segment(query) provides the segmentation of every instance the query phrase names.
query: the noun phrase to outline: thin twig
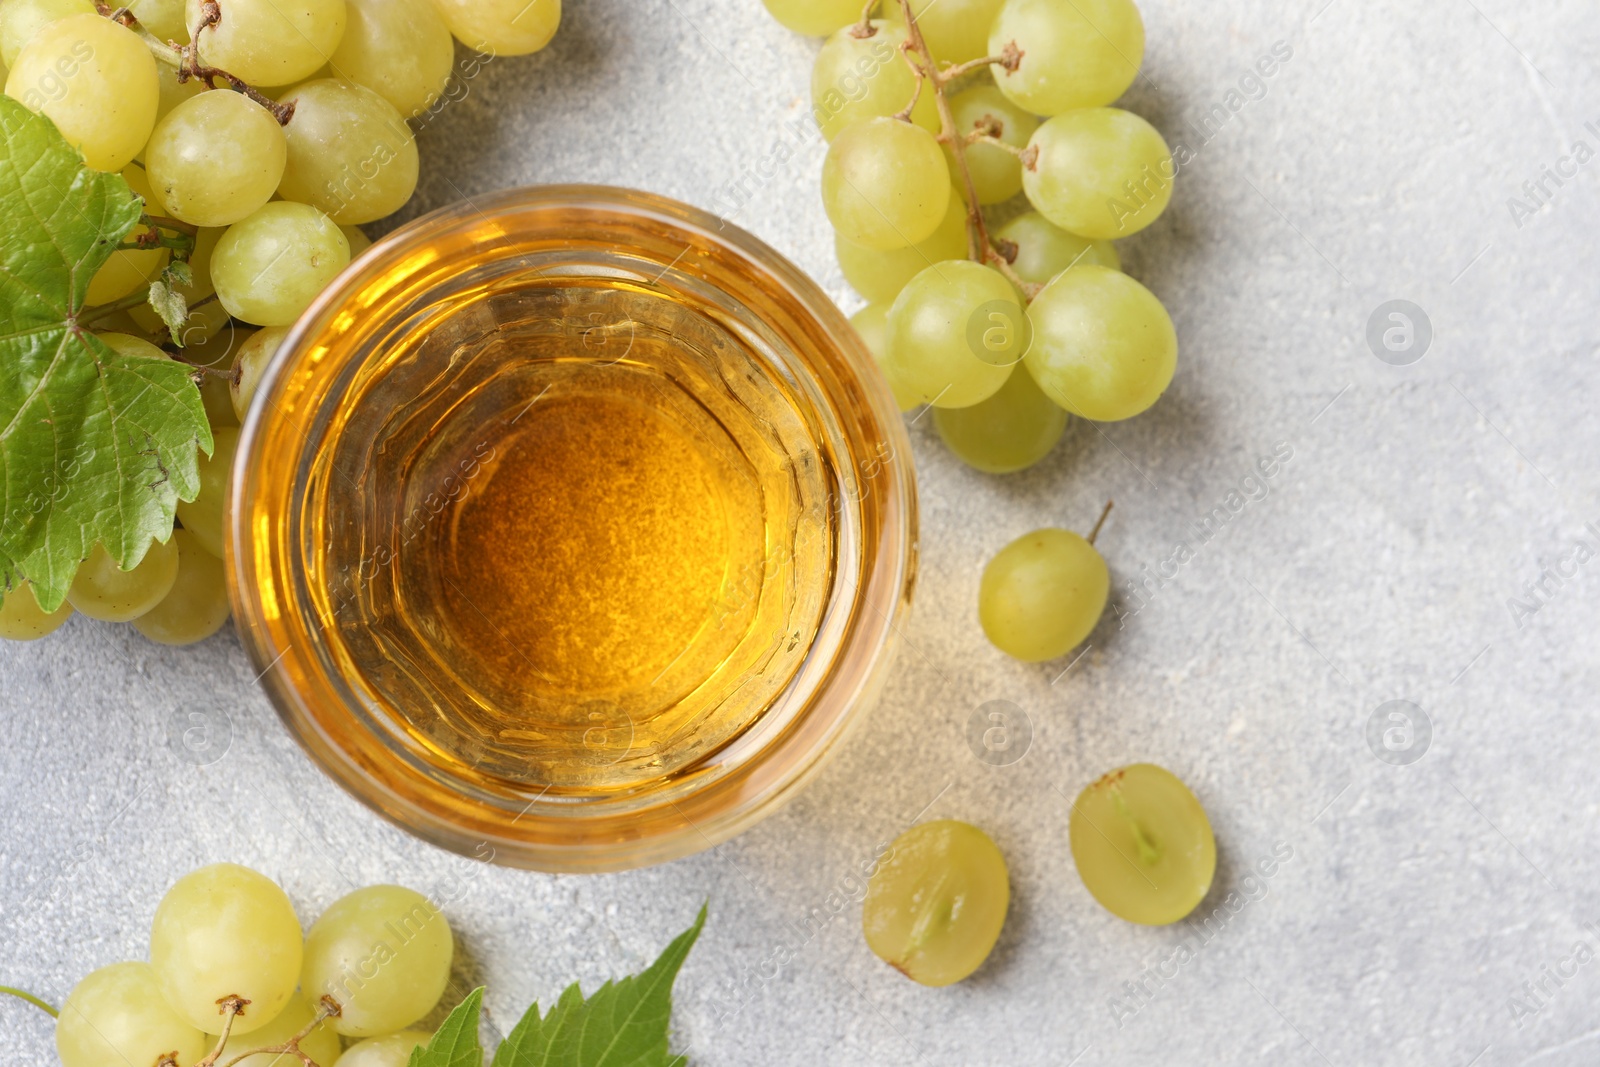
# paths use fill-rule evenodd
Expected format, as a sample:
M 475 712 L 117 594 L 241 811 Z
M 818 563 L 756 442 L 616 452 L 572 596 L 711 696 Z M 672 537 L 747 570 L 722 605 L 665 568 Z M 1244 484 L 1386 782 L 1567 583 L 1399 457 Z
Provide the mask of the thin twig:
M 1012 283 L 1024 296 L 1030 303 L 1045 287 L 1041 284 L 1026 281 L 1016 272 L 1012 262 L 1001 249 L 997 249 L 992 242 L 984 261 L 989 263 Z
M 320 998 L 318 1010 L 310 1021 L 299 1031 L 283 1043 L 249 1050 L 224 1063 L 220 1067 L 234 1067 L 242 1061 L 256 1055 L 269 1054 L 277 1056 L 292 1055 L 299 1059 L 305 1067 L 319 1067 L 300 1047 L 300 1042 L 305 1038 L 319 1025 L 327 1019 L 341 1015 L 341 1007 L 332 997 L 325 995 Z M 216 1057 L 214 1052 L 211 1057 L 197 1063 L 194 1067 L 214 1067 Z
M 852 36 L 858 39 L 867 39 L 875 35 L 877 31 L 871 24 L 872 16 L 880 0 L 866 0 L 863 9 L 861 19 L 852 29 Z
M 913 95 L 910 101 L 903 110 L 893 116 L 896 120 L 911 122 L 911 116 L 920 99 L 926 79 L 926 74 L 920 65 L 911 59 L 907 49 L 909 41 L 900 47 L 901 54 L 911 68 L 915 78 Z
M 977 130 L 965 136 L 965 145 L 985 144 L 1001 149 L 1014 156 L 1020 160 L 1026 150 L 980 130 Z
M 0 994 L 6 994 L 23 1000 L 39 1008 L 53 1017 L 59 1017 L 59 1011 L 51 1005 L 40 998 L 23 990 L 12 987 L 0 985 Z
M 1087 539 L 1086 539 L 1090 545 L 1094 545 L 1097 538 L 1113 507 L 1113 501 L 1108 500 L 1099 518 Z

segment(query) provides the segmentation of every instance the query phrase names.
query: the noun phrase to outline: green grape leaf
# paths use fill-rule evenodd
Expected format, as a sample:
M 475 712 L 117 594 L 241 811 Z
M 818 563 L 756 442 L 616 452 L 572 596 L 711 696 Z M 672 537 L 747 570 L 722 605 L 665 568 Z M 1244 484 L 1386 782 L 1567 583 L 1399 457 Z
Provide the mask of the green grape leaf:
M 151 541 L 170 537 L 177 500 L 192 500 L 199 490 L 197 451 L 214 447 L 191 369 L 176 361 L 117 353 L 89 331 L 94 311 L 83 308 L 91 278 L 141 218 L 142 204 L 119 175 L 91 171 L 50 122 L 9 98 L 0 96 L 0 596 L 23 578 L 31 582 L 41 606 L 50 611 L 61 603 L 81 561 L 98 540 L 124 568 L 142 559 Z
M 168 272 L 164 272 L 162 277 L 151 283 L 149 289 L 149 304 L 165 324 L 174 343 L 182 347 L 182 328 L 188 317 L 187 301 L 175 281 L 169 281 Z
M 671 990 L 677 974 L 703 927 L 707 912 L 703 906 L 694 925 L 673 941 L 654 964 L 638 975 L 607 983 L 585 999 L 576 983 L 566 989 L 550 1012 L 542 1017 L 535 1002 L 495 1052 L 492 1067 L 685 1067 L 687 1058 L 669 1054 L 668 1030 L 671 1007 Z M 411 1067 L 424 1067 L 413 1061 Z
M 484 990 L 480 987 L 472 992 L 454 1009 L 440 1026 L 426 1047 L 412 1049 L 408 1067 L 481 1067 L 483 1055 L 478 1036 L 481 1004 Z

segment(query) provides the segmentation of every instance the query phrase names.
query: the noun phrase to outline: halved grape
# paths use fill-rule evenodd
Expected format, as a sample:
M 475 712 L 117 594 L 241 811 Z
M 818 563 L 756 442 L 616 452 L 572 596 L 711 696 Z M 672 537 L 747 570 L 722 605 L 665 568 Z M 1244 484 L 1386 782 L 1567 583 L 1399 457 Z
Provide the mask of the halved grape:
M 329 66 L 339 76 L 376 91 L 401 114 L 409 118 L 422 112 L 444 91 L 454 65 L 454 46 L 450 30 L 431 0 L 347 0 L 348 25 Z
M 153 190 L 169 216 L 201 227 L 226 227 L 248 216 L 270 201 L 284 175 L 288 150 L 284 129 L 267 109 L 240 93 L 210 91 L 181 103 L 157 124 L 144 151 Z
M 863 906 L 863 930 L 872 953 L 921 985 L 947 986 L 968 976 L 984 962 L 998 939 L 1009 907 L 1009 881 L 1005 860 L 993 841 L 979 828 L 956 820 L 939 820 L 916 826 L 896 838 L 870 878 Z
M 233 410 L 238 420 L 242 423 L 254 398 L 261 378 L 288 332 L 287 328 L 271 327 L 262 330 L 252 336 L 239 350 L 236 365 L 236 378 L 230 389 Z
M 413 1049 L 424 1046 L 431 1040 L 432 1034 L 426 1031 L 414 1030 L 405 1030 L 387 1036 L 371 1038 L 357 1042 L 344 1051 L 338 1062 L 341 1067 L 407 1067 Z
M 1016 244 L 1017 253 L 1011 267 L 1024 281 L 1039 284 L 1047 283 L 1064 270 L 1077 265 L 1094 265 L 1121 270 L 1121 260 L 1114 243 L 1108 240 L 1092 241 L 1061 229 L 1034 210 L 1015 217 L 996 232 L 995 237 Z
M 129 1064 L 152 1067 L 164 1056 L 173 1055 L 179 1064 L 190 1065 L 204 1056 L 210 1046 L 205 1035 L 175 1012 L 162 997 L 151 965 L 141 962 L 125 962 L 99 968 L 81 980 L 73 989 L 61 1009 L 55 1028 L 55 1042 L 62 1067 L 106 1067 Z
M 225 558 L 227 488 L 241 433 L 237 427 L 218 427 L 213 430 L 214 449 L 210 457 L 201 455 L 199 459 L 200 490 L 194 501 L 177 503 L 177 516 L 183 525 L 206 550 L 219 559 Z
M 1024 359 L 1044 393 L 1069 412 L 1098 421 L 1115 421 L 1132 417 L 1152 407 L 1170 383 L 1175 372 L 1178 350 L 1176 331 L 1165 309 L 1151 291 L 1119 271 L 1097 266 L 1077 266 L 1060 274 L 1037 295 L 1026 312 L 1032 325 L 1032 343 Z
M 1086 887 L 1100 904 L 1122 919 L 1146 925 L 1163 925 L 1177 922 L 1190 914 L 1210 890 L 1216 867 L 1216 848 L 1212 829 L 1203 807 L 1183 782 L 1159 766 L 1141 762 L 1112 771 L 1085 788 L 1073 804 L 1069 826 L 1070 843 L 1077 869 Z
M 453 938 L 447 920 L 428 899 L 410 889 L 390 884 L 362 888 L 338 900 L 315 922 L 308 933 L 301 987 L 308 997 L 332 996 L 343 1008 L 334 1025 L 340 1034 L 358 1037 L 382 1035 L 408 1027 L 427 1014 L 438 1002 L 447 984 L 453 952 Z
M 975 405 L 958 409 L 934 408 L 933 421 L 942 440 L 963 462 L 981 471 L 999 474 L 1015 472 L 1030 467 L 1048 455 L 1064 433 L 1068 419 L 1067 413 L 1042 393 L 1024 366 L 1016 369 L 996 394 Z
M 868 38 L 855 35 L 860 25 L 854 22 L 833 34 L 818 52 L 811 78 L 813 115 L 824 138 L 831 141 L 847 126 L 869 118 L 894 116 L 912 101 L 917 81 L 900 51 L 907 32 L 904 25 L 877 18 L 869 23 L 874 32 Z M 911 114 L 912 122 L 936 133 L 940 124 L 934 93 L 924 90 Z
M 993 86 L 980 84 L 956 94 L 950 101 L 955 130 L 960 137 L 977 131 L 995 137 L 1020 150 L 1027 146 L 1032 135 L 1039 125 L 1039 120 L 1010 101 Z M 981 205 L 995 204 L 1009 199 L 1022 190 L 1022 166 L 1018 156 L 994 145 L 974 144 L 966 147 L 966 161 Z
M 941 407 L 967 407 L 990 397 L 1000 389 L 1027 348 L 1028 327 L 1018 294 L 1005 277 L 991 268 L 964 259 L 937 264 L 922 271 L 907 284 L 890 309 L 888 344 L 884 363 L 891 378 L 922 402 Z
M 153 608 L 172 590 L 177 577 L 178 561 L 176 545 L 170 540 L 164 542 L 152 541 L 139 562 L 130 570 L 123 571 L 103 545 L 97 542 L 79 568 L 68 593 L 68 600 L 76 610 L 93 619 L 110 622 L 129 622 Z
M 912 0 L 911 8 L 925 39 L 935 58 L 943 63 L 959 64 L 985 56 L 991 27 L 1004 0 Z M 898 0 L 887 0 L 897 8 Z
M 903 248 L 881 251 L 855 244 L 835 233 L 836 255 L 846 280 L 865 298 L 872 302 L 892 302 L 914 276 L 935 263 L 964 259 L 968 253 L 967 219 L 965 207 L 957 196 L 952 195 L 944 218 L 931 236 L 916 244 Z
M 469 48 L 485 54 L 510 56 L 534 53 L 544 48 L 554 37 L 561 19 L 561 0 L 434 0 L 454 36 Z
M 1049 220 L 1063 229 L 1094 239 L 1124 238 L 1149 226 L 1164 212 L 1171 198 L 1176 170 L 1166 143 L 1153 126 L 1135 114 L 1115 108 L 1093 108 L 1056 115 L 1037 129 L 1029 143 L 1038 156 L 1022 168 L 1023 186 L 1029 202 Z
M 1143 57 L 1145 38 L 1142 20 L 1134 0 L 1007 0 L 994 20 L 987 39 L 990 54 L 1001 55 L 1008 44 L 1015 44 L 1022 54 L 1016 71 L 993 67 L 996 83 L 1010 99 L 1034 114 L 1050 116 L 1078 108 L 1090 108 L 1108 104 L 1120 97 L 1137 75 Z
M 763 0 L 767 10 L 780 24 L 795 32 L 811 36 L 826 36 L 858 20 L 865 5 L 860 0 Z
M 21 51 L 41 29 L 61 19 L 75 14 L 96 14 L 96 9 L 93 0 L 3 0 L 0 4 L 0 62 L 7 68 L 14 66 Z
M 201 58 L 209 65 L 219 67 L 255 86 L 283 86 L 311 76 L 335 53 L 347 23 L 346 0 L 297 0 L 293 4 L 274 0 L 223 0 L 221 21 L 200 30 L 197 41 Z M 186 0 L 185 19 L 191 29 L 203 23 L 202 0 Z
M 229 228 L 216 245 L 211 264 L 211 278 L 222 305 L 231 315 L 256 325 L 283 326 L 291 324 L 349 262 L 349 244 L 336 224 L 318 209 L 301 203 L 275 200 Z
M 1024 662 L 1041 662 L 1062 656 L 1085 640 L 1101 619 L 1108 597 L 1110 580 L 1106 563 L 1090 542 L 1074 532 L 1052 527 L 1030 532 L 1006 545 L 985 567 L 979 586 L 979 618 L 987 638 L 1001 651 Z
M 317 1008 L 302 995 L 296 992 L 272 1021 L 246 1034 L 231 1033 L 216 1063 L 236 1067 L 296 1067 L 303 1062 L 289 1054 L 260 1053 L 235 1060 L 239 1055 L 252 1049 L 281 1045 L 287 1042 L 314 1020 Z M 298 1048 L 319 1067 L 333 1067 L 336 1061 L 342 1061 L 340 1037 L 329 1021 L 324 1020 L 299 1041 Z
M 880 370 L 884 373 L 898 406 L 902 412 L 911 410 L 921 404 L 915 395 L 892 377 L 884 359 L 887 345 L 889 304 L 868 304 L 851 317 L 850 321 L 865 342 Z
M 131 622 L 133 627 L 146 638 L 168 646 L 180 647 L 194 644 L 211 636 L 221 629 L 231 613 L 223 562 L 206 549 L 187 529 L 174 530 L 173 540 L 178 552 L 178 571 L 172 588 L 158 604 Z
M 251 1002 L 234 1020 L 231 1033 L 243 1035 L 264 1028 L 288 1005 L 295 989 L 303 953 L 302 932 L 290 901 L 281 888 L 260 873 L 235 864 L 220 863 L 195 870 L 177 881 L 159 903 L 151 928 L 150 957 L 163 997 L 190 1025 L 218 1032 L 223 1022 L 219 1000 L 235 995 Z
M 20 581 L 9 590 L 0 590 L 0 639 L 16 641 L 30 641 L 39 639 L 57 630 L 75 612 L 70 602 L 64 602 L 53 612 L 45 612 L 39 605 L 31 583 Z
M 822 193 L 828 217 L 840 235 L 856 244 L 883 251 L 914 245 L 930 237 L 945 217 L 951 193 L 950 179 L 943 152 L 933 134 L 920 127 L 891 118 L 873 118 L 848 126 L 831 144 L 823 164 Z
M 278 193 L 287 200 L 309 204 L 342 225 L 370 222 L 393 213 L 409 200 L 418 182 L 419 160 L 415 139 L 400 112 L 375 91 L 331 77 L 307 82 L 284 94 L 281 101 L 295 105 L 295 116 L 285 129 L 287 159 Z

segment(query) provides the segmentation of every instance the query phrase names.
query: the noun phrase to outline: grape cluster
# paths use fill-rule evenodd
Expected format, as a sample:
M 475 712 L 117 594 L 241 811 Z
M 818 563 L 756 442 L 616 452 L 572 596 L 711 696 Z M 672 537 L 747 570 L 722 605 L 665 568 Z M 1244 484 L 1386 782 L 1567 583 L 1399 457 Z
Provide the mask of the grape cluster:
M 1005 474 L 1042 460 L 1064 433 L 1067 413 L 1102 421 L 1124 420 L 1149 408 L 1172 381 L 1178 342 L 1169 316 L 1155 296 L 1123 272 L 1112 239 L 1133 235 L 1157 220 L 1170 200 L 1176 170 L 1164 139 L 1145 119 L 1111 105 L 1132 83 L 1143 59 L 1144 27 L 1134 0 L 883 0 L 886 10 L 855 0 L 764 0 L 769 12 L 794 31 L 827 36 L 812 72 L 812 109 L 828 145 L 821 190 L 844 276 L 870 303 L 853 318 L 904 409 L 930 404 L 938 433 L 957 456 L 980 470 Z M 990 214 L 1011 215 L 1005 225 L 991 229 Z
M 142 203 L 151 246 L 117 250 L 90 281 L 86 304 L 107 313 L 95 319 L 100 338 L 123 355 L 182 359 L 196 368 L 216 450 L 202 461 L 199 498 L 180 505 L 175 536 L 154 541 L 134 569 L 121 571 L 103 546 L 94 545 L 61 609 L 46 614 L 25 582 L 0 601 L 0 638 L 32 640 L 53 632 L 76 610 L 100 621 L 131 622 L 145 637 L 174 646 L 194 643 L 215 633 L 230 615 L 223 567 L 226 485 L 239 439 L 238 426 L 286 329 L 369 241 L 358 227 L 392 214 L 410 200 L 418 180 L 419 156 L 409 120 L 419 119 L 447 98 L 456 40 L 481 53 L 514 56 L 540 50 L 560 24 L 560 0 L 128 0 L 125 7 L 88 0 L 0 0 L 0 75 L 6 94 L 50 118 L 92 169 L 120 172 Z M 143 295 L 165 283 L 173 260 L 186 261 L 190 281 L 176 284 L 187 318 L 174 330 Z
M 405 1067 L 413 1050 L 432 1035 L 411 1028 L 438 1004 L 448 981 L 455 943 L 447 921 L 427 898 L 402 886 L 382 885 L 356 890 L 332 904 L 304 935 L 289 898 L 273 881 L 246 867 L 223 863 L 195 870 L 175 883 L 158 906 L 151 928 L 149 962 L 123 962 L 97 969 L 74 986 L 59 1014 L 55 1036 L 61 1067 L 104 1067 L 112 1063 L 156 1067 L 189 1067 L 237 1061 L 240 1067 L 309 1062 L 318 1067 Z

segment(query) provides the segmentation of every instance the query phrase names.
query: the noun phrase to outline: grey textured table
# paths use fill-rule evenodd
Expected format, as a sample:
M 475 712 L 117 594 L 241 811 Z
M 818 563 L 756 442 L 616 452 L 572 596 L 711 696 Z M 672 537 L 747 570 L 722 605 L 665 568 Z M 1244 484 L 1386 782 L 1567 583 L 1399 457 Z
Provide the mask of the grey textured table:
M 1600 543 L 1597 463 L 1600 164 L 1570 160 L 1576 141 L 1600 150 L 1600 14 L 1586 0 L 1409 0 L 1393 6 L 1350 0 L 1144 0 L 1151 47 L 1129 104 L 1195 151 L 1166 219 L 1124 247 L 1129 269 L 1168 302 L 1184 346 L 1174 388 L 1151 414 L 1123 425 L 1076 425 L 1048 463 L 1007 480 L 976 475 L 945 455 L 924 418 L 913 426 L 924 524 L 919 596 L 886 697 L 852 744 L 799 801 L 708 855 L 624 876 L 554 877 L 480 866 L 416 842 L 346 798 L 306 760 L 273 715 L 231 630 L 196 651 L 169 651 L 81 619 L 41 645 L 0 648 L 0 873 L 7 944 L 1 979 L 59 999 L 90 968 L 143 953 L 153 905 L 175 875 L 210 860 L 245 861 L 284 882 L 307 918 L 354 885 L 392 879 L 429 891 L 466 880 L 448 911 L 461 944 L 460 988 L 484 981 L 495 1026 L 578 977 L 589 987 L 646 963 L 709 896 L 712 919 L 679 984 L 677 1036 L 698 1064 L 1286 1064 L 1576 1067 L 1600 1062 L 1600 962 L 1600 928 L 1600 776 L 1596 775 L 1600 567 L 1575 545 Z M 852 310 L 816 190 L 822 151 L 805 124 L 811 42 L 786 35 L 753 0 L 573 0 L 557 43 L 539 58 L 492 62 L 422 133 L 424 174 L 414 213 L 506 185 L 575 180 L 637 185 L 722 211 L 790 255 Z M 945 991 L 917 988 L 871 957 L 861 938 L 849 873 L 922 811 L 984 825 L 1008 854 L 1016 897 L 999 948 L 975 978 Z M 1067 850 L 1067 798 L 1105 768 L 1147 758 L 1186 778 L 1211 813 L 1221 852 L 1218 885 L 1193 924 L 1153 931 L 1114 920 L 1086 895 Z M 1103 537 L 1118 600 L 1080 661 L 1032 667 L 1010 662 L 985 643 L 974 616 L 980 565 L 1004 541 L 1039 524 L 1087 527 L 1109 496 L 1118 506 Z M 1422 359 L 1401 367 L 1376 359 L 1367 337 L 1373 311 L 1398 298 L 1423 308 L 1433 335 Z M 975 759 L 966 734 L 975 708 L 1010 700 L 1032 724 L 1031 748 L 1008 767 Z M 0 1038 L 8 1063 L 53 1063 L 48 1020 L 23 1004 L 2 1004 Z M 220 761 L 195 767 L 168 743 L 174 715 L 208 715 L 229 747 Z M 1281 40 L 1293 56 L 1259 86 L 1243 78 Z M 1411 728 L 1384 710 L 1370 746 L 1368 720 L 1389 700 L 1412 701 Z M 1249 479 L 1275 449 L 1293 452 L 1271 479 Z M 1523 186 L 1561 170 L 1537 211 Z

